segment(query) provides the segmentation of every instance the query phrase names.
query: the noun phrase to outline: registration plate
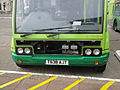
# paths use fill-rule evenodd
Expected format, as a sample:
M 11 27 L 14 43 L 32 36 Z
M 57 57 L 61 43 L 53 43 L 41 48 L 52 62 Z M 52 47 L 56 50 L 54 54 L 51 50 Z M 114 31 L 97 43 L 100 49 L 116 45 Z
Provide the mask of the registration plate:
M 46 64 L 49 65 L 68 65 L 68 60 L 46 60 Z

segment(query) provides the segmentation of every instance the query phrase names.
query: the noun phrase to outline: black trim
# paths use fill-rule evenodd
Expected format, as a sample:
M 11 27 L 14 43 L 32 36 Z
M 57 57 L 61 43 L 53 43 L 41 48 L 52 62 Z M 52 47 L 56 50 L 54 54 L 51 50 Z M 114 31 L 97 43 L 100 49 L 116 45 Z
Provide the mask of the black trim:
M 20 45 L 29 45 L 33 47 L 34 53 L 35 54 L 62 54 L 63 48 L 62 50 L 62 45 L 68 45 L 69 46 L 69 50 L 71 50 L 70 47 L 72 45 L 77 45 L 78 47 L 79 54 L 81 54 L 82 50 L 82 47 L 85 46 L 99 46 L 100 48 L 101 42 L 102 41 L 93 41 L 95 42 L 91 41 L 66 41 L 68 40 L 62 41 L 50 41 L 40 40 L 42 41 L 34 40 L 21 40 L 23 41 L 19 40 L 16 40 L 16 44 L 19 46 Z M 40 47 L 42 49 L 37 49 L 37 47 Z M 53 47 L 54 46 L 56 47 Z
M 23 41 L 19 40 L 16 40 L 16 44 L 19 45 L 32 45 L 37 42 L 66 42 L 67 44 L 67 40 L 63 40 L 63 41 L 60 40 L 58 41 L 59 40 L 55 41 L 57 40 L 52 41 L 48 40 L 23 40 L 25 41 L 21 40 Z M 94 41 L 96 42 L 88 41 L 71 41 L 71 40 L 68 42 L 76 42 L 82 44 L 79 46 L 100 46 L 101 45 L 101 41 Z
M 103 12 L 102 23 L 102 32 L 103 34 L 104 26 L 104 14 L 105 8 L 104 10 L 105 6 L 105 3 L 104 2 L 108 0 L 103 0 Z M 107 13 L 107 12 L 106 11 L 106 13 Z M 107 21 L 107 20 L 106 19 L 106 21 Z

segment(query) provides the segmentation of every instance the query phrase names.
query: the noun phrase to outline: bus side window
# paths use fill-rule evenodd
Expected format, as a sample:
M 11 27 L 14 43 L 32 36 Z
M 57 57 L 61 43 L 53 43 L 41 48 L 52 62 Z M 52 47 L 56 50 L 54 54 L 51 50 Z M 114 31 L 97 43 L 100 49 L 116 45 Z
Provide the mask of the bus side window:
M 114 12 L 116 16 L 120 16 L 120 4 L 119 3 L 115 5 L 115 12 Z

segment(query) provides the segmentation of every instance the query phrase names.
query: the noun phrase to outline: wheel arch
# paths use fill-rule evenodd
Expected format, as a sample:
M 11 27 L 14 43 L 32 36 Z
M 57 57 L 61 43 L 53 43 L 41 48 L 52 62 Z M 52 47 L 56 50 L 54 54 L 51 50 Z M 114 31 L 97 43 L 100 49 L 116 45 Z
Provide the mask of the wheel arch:
M 117 23 L 117 21 L 116 17 L 113 21 L 113 26 L 116 21 Z

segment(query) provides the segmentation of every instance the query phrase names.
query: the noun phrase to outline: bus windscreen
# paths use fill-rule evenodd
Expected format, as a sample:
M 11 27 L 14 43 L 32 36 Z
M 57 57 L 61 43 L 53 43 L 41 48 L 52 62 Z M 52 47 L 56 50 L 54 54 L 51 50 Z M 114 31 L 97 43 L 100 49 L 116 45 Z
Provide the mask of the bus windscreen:
M 95 32 L 99 33 L 102 32 L 102 28 L 103 12 L 103 1 L 105 0 L 17 0 L 16 3 L 16 32 L 19 33 L 31 33 L 36 31 L 34 30 L 41 30 L 40 34 L 41 33 L 57 33 L 64 32 L 67 30 L 76 30 L 76 28 L 74 28 L 74 25 L 79 26 L 79 31 L 76 33 L 83 33 L 90 32 L 94 33 Z M 73 28 L 65 28 L 61 30 L 62 31 L 56 29 L 52 30 L 47 30 L 43 31 L 42 29 L 56 28 L 63 27 L 70 27 L 73 26 Z

